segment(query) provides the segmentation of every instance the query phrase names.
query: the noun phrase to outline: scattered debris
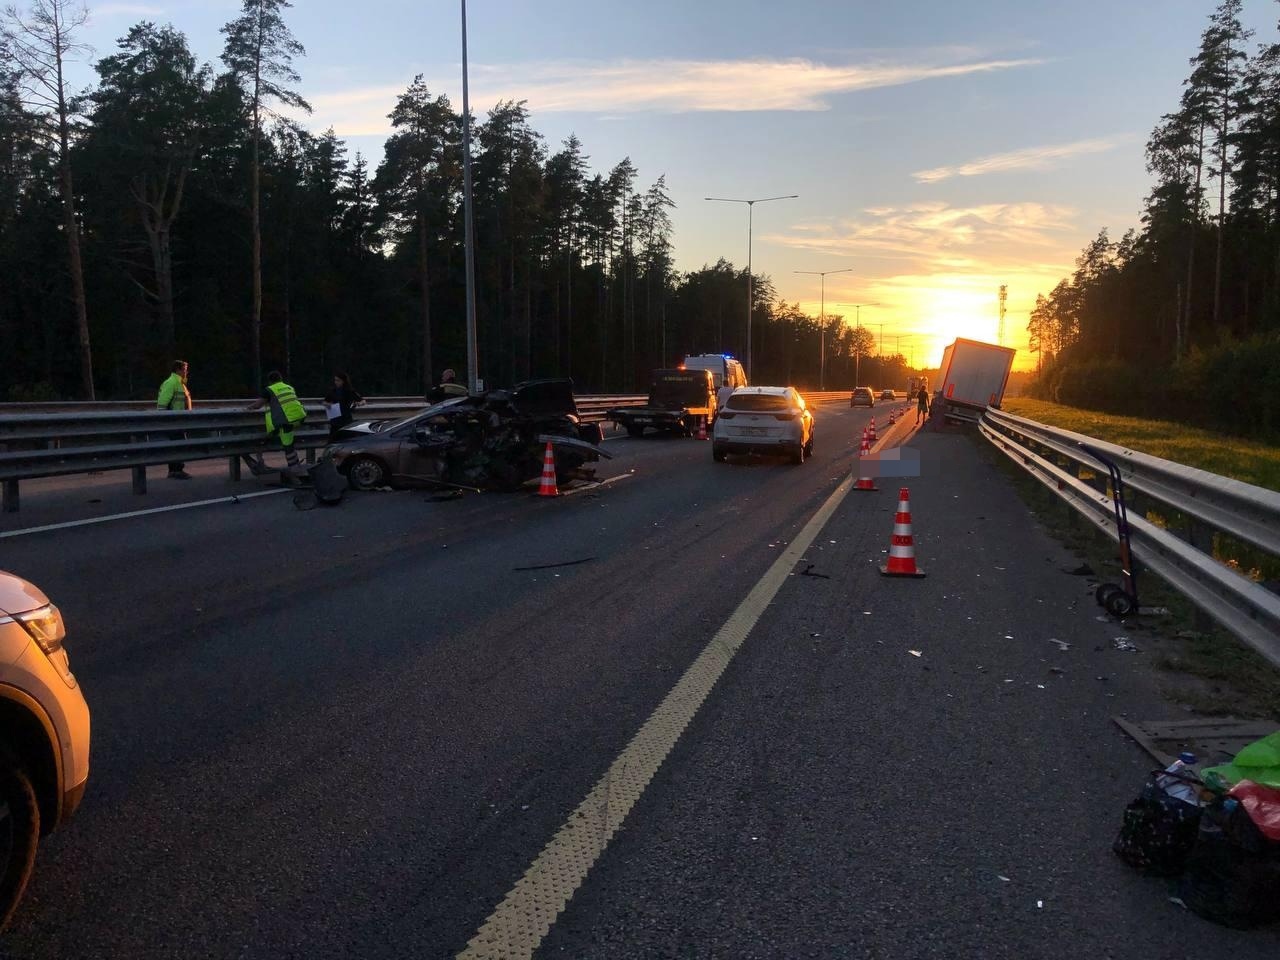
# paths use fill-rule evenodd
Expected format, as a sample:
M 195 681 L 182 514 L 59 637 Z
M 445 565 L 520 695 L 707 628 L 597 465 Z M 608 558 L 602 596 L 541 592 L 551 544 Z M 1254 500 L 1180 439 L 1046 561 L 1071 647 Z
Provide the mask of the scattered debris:
M 573 560 L 561 562 L 512 568 L 514 572 L 534 571 L 548 569 L 577 565 L 596 560 L 597 557 L 592 556 Z
M 918 658 L 922 657 L 922 651 L 916 650 L 908 650 L 909 654 Z
M 1066 671 L 1062 668 L 1058 667 L 1051 667 L 1048 671 L 1052 674 L 1064 675 Z
M 461 489 L 455 489 L 426 497 L 424 501 L 433 503 L 454 501 L 462 499 L 465 492 Z
M 1094 576 L 1095 572 L 1091 566 L 1087 563 L 1083 563 L 1079 566 L 1071 570 L 1064 571 L 1072 575 L 1079 576 Z
M 1127 652 L 1139 652 L 1139 648 L 1135 645 L 1126 637 L 1113 637 L 1112 646 L 1117 650 Z
M 1070 650 L 1071 646 L 1069 642 L 1054 638 L 1050 638 L 1048 642 L 1058 645 L 1059 650 L 1064 652 Z
M 1001 875 L 997 875 L 998 879 L 1004 882 L 1011 882 L 1011 878 Z
M 813 570 L 814 564 L 810 563 L 802 570 L 800 575 L 825 579 L 831 579 L 831 576 L 826 574 L 812 572 Z

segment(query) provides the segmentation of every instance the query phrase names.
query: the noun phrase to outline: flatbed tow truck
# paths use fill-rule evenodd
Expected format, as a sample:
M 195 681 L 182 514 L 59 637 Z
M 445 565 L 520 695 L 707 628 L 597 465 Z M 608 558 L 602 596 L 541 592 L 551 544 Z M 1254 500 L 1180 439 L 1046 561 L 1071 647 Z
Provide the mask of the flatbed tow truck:
M 697 369 L 660 369 L 653 372 L 647 403 L 643 406 L 616 408 L 606 411 L 605 418 L 625 428 L 630 436 L 639 437 L 648 429 L 691 437 L 697 432 L 700 420 L 705 418 L 708 430 L 714 417 L 716 405 L 713 377 L 710 371 Z

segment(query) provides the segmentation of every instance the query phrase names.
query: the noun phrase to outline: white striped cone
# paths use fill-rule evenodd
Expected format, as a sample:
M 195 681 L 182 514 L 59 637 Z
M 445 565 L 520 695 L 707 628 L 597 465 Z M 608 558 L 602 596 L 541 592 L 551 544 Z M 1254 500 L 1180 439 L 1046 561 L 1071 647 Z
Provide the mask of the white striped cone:
M 904 487 L 900 489 L 899 499 L 887 564 L 879 569 L 884 576 L 921 578 L 925 576 L 925 572 L 916 566 L 910 512 L 909 489 Z
M 864 476 L 860 476 L 852 489 L 863 491 L 878 491 L 872 478 Z M 870 457 L 870 442 L 865 430 L 864 431 L 858 461 L 859 469 L 864 461 Z
M 870 442 L 874 443 L 878 441 L 874 415 L 870 420 L 868 429 Z
M 704 416 L 699 417 L 699 427 L 697 435 L 698 440 L 708 440 L 706 417 Z
M 545 447 L 543 468 L 538 492 L 538 496 L 556 497 L 560 495 L 558 490 L 553 447 L 549 440 Z

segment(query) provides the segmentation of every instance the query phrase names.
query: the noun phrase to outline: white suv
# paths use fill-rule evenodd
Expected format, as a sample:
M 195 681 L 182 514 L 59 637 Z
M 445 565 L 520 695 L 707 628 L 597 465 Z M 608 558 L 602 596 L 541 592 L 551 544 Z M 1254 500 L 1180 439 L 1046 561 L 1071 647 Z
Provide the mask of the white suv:
M 88 778 L 90 727 L 89 711 L 62 647 L 65 631 L 60 612 L 38 588 L 19 577 L 0 571 L 0 932 L 9 924 L 32 873 L 39 839 L 72 816 L 80 804 Z

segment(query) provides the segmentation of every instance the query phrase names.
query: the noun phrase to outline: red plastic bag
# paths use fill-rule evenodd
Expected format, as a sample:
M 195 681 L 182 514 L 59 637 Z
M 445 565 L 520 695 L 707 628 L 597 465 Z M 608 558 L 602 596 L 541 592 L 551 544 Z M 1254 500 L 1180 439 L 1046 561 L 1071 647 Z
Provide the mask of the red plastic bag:
M 1258 829 L 1271 841 L 1280 841 L 1280 789 L 1263 786 L 1248 780 L 1242 780 L 1229 791 L 1228 796 L 1237 799 Z

